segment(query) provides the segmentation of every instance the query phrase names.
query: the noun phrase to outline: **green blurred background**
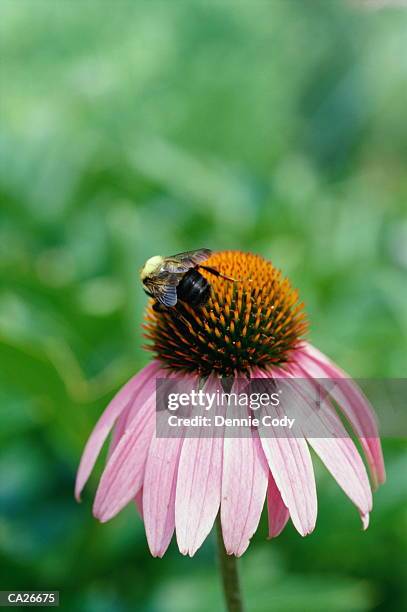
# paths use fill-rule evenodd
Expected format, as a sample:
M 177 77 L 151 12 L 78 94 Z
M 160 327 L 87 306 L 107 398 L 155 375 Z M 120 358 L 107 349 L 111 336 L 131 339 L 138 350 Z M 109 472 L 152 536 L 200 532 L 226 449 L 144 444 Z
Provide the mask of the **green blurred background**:
M 356 377 L 401 377 L 406 375 L 407 162 L 407 12 L 402 10 L 368 10 L 340 1 L 187 2 L 2 1 L 0 35 L 1 70 L 0 379 L 0 589 L 60 589 L 62 609 L 94 611 L 202 612 L 223 606 L 216 571 L 214 540 L 210 537 L 193 560 L 181 557 L 173 543 L 163 560 L 150 558 L 141 521 L 132 506 L 106 525 L 97 524 L 90 512 L 101 461 L 79 506 L 72 497 L 75 472 L 84 443 L 103 408 L 122 383 L 148 361 L 140 326 L 146 299 L 138 279 L 138 269 L 147 257 L 201 247 L 248 249 L 269 258 L 291 278 L 306 303 L 311 323 L 310 339 Z M 316 532 L 303 540 L 290 524 L 279 538 L 267 542 L 265 517 L 241 564 L 248 610 L 258 612 L 403 610 L 407 605 L 403 588 L 407 537 L 405 444 L 396 440 L 383 441 L 389 481 L 376 495 L 370 529 L 362 534 L 358 514 L 321 465 L 316 462 L 320 508 Z

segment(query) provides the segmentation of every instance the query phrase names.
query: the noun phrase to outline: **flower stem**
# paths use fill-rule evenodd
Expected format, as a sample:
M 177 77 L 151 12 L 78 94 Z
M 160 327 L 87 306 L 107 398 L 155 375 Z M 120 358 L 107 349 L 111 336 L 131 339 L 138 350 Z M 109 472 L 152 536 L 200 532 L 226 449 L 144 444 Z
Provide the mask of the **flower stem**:
M 237 558 L 233 555 L 228 555 L 225 548 L 223 538 L 220 517 L 219 514 L 216 520 L 217 533 L 218 551 L 219 564 L 222 576 L 222 581 L 226 605 L 228 612 L 243 612 L 244 609 L 242 599 L 240 587 L 240 583 L 237 565 Z

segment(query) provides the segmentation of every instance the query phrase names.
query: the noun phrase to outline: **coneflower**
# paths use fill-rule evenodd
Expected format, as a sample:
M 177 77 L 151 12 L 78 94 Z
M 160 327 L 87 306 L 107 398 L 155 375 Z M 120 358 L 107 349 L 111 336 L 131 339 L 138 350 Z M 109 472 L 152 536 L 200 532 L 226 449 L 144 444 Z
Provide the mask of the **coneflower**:
M 241 556 L 257 528 L 264 505 L 267 499 L 270 538 L 277 536 L 290 518 L 301 535 L 309 534 L 314 529 L 317 513 L 316 487 L 309 446 L 313 448 L 341 487 L 356 506 L 366 529 L 372 504 L 371 488 L 363 461 L 354 443 L 344 428 L 330 400 L 341 410 L 361 443 L 374 487 L 383 482 L 385 477 L 381 447 L 371 407 L 357 385 L 323 354 L 304 340 L 307 323 L 297 292 L 271 263 L 258 256 L 235 251 L 214 253 L 204 264 L 240 281 L 235 283 L 201 270 L 212 286 L 209 301 L 202 308 L 193 308 L 179 301 L 175 307 L 158 312 L 148 305 L 144 328 L 155 359 L 121 389 L 101 416 L 86 445 L 77 475 L 76 494 L 78 500 L 106 438 L 113 431 L 109 457 L 98 487 L 94 504 L 94 514 L 102 522 L 109 520 L 134 499 L 144 522 L 151 555 L 162 557 L 175 533 L 180 553 L 193 555 L 210 532 L 217 517 L 223 545 L 227 555 Z M 156 436 L 156 380 L 178 376 L 192 388 L 197 388 L 203 381 L 207 390 L 215 391 L 221 387 L 223 378 L 286 379 L 308 379 L 311 385 L 320 385 L 320 379 L 344 379 L 339 390 L 326 388 L 329 401 L 327 418 L 336 435 L 328 437 L 279 437 L 263 436 L 253 429 L 247 437 L 206 436 L 165 438 Z M 234 570 L 224 557 L 225 572 Z M 307 398 L 298 392 L 298 402 L 307 402 Z

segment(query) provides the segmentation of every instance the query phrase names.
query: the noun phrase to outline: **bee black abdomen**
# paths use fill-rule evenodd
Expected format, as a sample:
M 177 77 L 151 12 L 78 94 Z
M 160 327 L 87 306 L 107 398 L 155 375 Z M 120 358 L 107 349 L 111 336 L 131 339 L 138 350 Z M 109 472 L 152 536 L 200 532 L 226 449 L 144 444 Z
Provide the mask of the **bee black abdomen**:
M 178 299 L 187 303 L 194 307 L 205 304 L 208 301 L 210 293 L 210 283 L 195 269 L 191 269 L 183 277 L 177 288 L 177 295 Z

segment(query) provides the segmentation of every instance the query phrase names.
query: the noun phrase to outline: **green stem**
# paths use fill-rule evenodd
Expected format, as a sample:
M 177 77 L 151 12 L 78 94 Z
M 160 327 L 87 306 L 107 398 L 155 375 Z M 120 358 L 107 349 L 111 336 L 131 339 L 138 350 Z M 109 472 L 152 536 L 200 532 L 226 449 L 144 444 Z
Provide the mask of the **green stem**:
M 225 548 L 223 538 L 220 518 L 219 514 L 216 520 L 219 564 L 221 572 L 224 595 L 228 612 L 243 612 L 244 609 L 242 599 L 240 587 L 240 583 L 237 565 L 237 558 L 233 555 L 228 555 Z

